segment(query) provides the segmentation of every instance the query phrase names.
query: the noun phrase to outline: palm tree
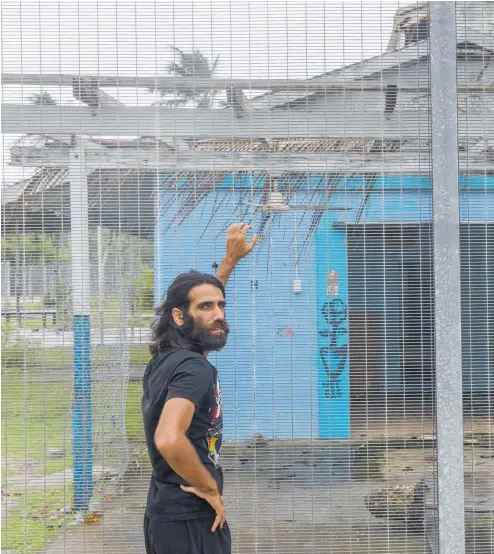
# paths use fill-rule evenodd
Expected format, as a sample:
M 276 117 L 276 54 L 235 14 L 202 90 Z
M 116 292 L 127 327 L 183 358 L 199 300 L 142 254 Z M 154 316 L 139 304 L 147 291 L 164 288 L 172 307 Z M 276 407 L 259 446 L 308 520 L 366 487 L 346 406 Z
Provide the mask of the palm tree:
M 30 102 L 36 105 L 56 105 L 56 102 L 50 94 L 46 91 L 42 90 L 41 92 L 32 94 L 29 98 Z
M 168 73 L 178 77 L 194 77 L 209 78 L 213 77 L 218 65 L 219 59 L 218 55 L 212 63 L 199 50 L 195 50 L 191 53 L 187 53 L 175 46 L 170 46 L 179 59 L 172 61 L 167 67 Z M 192 105 L 198 108 L 212 108 L 218 91 L 214 90 L 194 89 L 196 88 L 176 90 L 172 88 L 161 89 L 161 88 L 148 89 L 152 92 L 158 90 L 162 99 L 158 104 L 165 104 L 173 107 L 187 105 Z M 173 98 L 164 99 L 171 94 Z

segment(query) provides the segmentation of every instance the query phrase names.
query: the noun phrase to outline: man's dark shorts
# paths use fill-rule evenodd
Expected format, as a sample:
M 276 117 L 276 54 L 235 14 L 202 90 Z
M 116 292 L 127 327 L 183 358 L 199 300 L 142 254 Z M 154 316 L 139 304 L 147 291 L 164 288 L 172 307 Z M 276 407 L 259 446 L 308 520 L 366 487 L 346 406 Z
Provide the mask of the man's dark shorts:
M 226 522 L 223 529 L 218 528 L 213 534 L 211 530 L 214 522 L 214 516 L 202 518 L 178 521 L 163 521 L 156 519 L 150 519 L 145 515 L 144 522 L 144 533 L 146 550 L 147 554 L 231 554 L 231 538 L 230 531 Z

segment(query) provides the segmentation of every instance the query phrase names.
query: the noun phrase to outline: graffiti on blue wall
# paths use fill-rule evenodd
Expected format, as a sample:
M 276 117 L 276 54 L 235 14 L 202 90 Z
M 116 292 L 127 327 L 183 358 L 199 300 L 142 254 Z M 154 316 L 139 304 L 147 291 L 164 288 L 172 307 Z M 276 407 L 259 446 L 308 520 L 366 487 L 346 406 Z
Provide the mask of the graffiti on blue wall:
M 339 297 L 325 303 L 322 308 L 322 314 L 327 324 L 327 329 L 318 332 L 321 336 L 329 339 L 327 346 L 321 346 L 319 352 L 322 363 L 328 377 L 328 381 L 324 384 L 326 389 L 325 394 L 327 398 L 338 398 L 343 396 L 341 384 L 341 378 L 348 360 L 348 312 L 346 304 Z

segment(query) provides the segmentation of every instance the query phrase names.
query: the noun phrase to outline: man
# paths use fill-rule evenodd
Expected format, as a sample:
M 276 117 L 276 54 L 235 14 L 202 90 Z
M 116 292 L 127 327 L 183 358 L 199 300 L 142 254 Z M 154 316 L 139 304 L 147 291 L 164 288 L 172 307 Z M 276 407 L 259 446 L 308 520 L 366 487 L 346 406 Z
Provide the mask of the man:
M 255 248 L 256 237 L 247 243 L 247 236 L 250 226 L 239 223 L 231 226 L 227 235 L 226 255 L 215 276 L 192 271 L 178 276 L 168 289 L 166 299 L 158 308 L 150 349 L 153 356 L 144 374 L 142 407 L 147 446 L 153 469 L 144 523 L 146 550 L 148 554 L 230 554 L 231 540 L 222 497 L 223 479 L 219 458 L 222 436 L 222 402 L 217 370 L 207 359 L 208 352 L 220 350 L 227 342 L 228 328 L 225 318 L 225 299 L 224 288 L 236 264 Z

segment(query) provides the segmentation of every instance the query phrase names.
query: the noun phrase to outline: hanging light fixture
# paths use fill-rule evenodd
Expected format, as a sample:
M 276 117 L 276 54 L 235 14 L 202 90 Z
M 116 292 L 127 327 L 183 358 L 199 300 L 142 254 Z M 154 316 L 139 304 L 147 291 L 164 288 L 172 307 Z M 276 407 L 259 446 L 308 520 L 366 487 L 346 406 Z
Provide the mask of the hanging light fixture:
M 281 176 L 281 172 L 271 172 L 268 177 L 269 179 L 269 192 L 265 203 L 262 203 L 240 202 L 239 205 L 254 207 L 258 211 L 272 213 L 286 213 L 292 211 L 308 211 L 312 210 L 321 211 L 349 211 L 351 208 L 344 206 L 331 206 L 327 203 L 319 204 L 290 204 L 286 202 L 282 193 L 278 188 L 278 181 Z

